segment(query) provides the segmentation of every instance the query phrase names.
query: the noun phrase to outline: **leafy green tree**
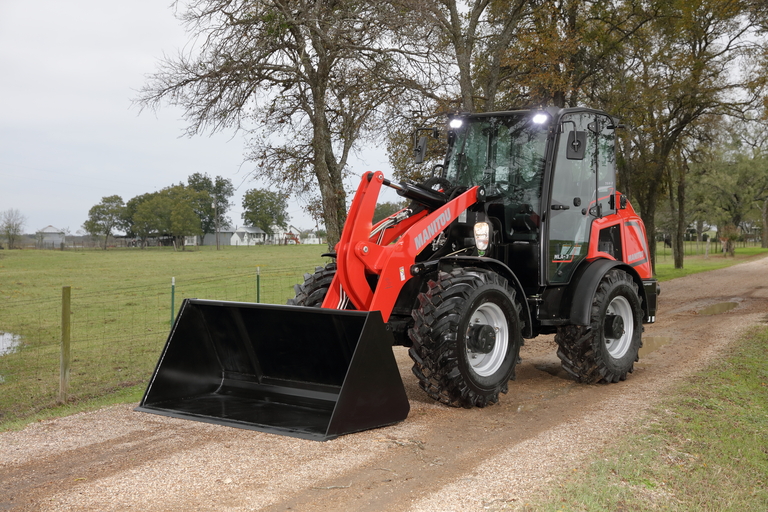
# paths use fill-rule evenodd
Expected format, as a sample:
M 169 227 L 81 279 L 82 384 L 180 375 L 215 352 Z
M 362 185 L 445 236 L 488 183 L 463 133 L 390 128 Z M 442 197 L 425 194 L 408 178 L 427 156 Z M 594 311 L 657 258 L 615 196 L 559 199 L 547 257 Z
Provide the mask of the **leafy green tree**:
M 123 230 L 128 237 L 138 237 L 142 239 L 142 247 L 146 241 L 146 238 L 140 236 L 135 225 L 134 217 L 140 204 L 156 196 L 157 192 L 147 193 L 136 196 L 127 201 L 118 227 Z
M 244 196 L 242 204 L 244 210 L 242 217 L 247 225 L 258 227 L 268 234 L 273 234 L 272 226 L 277 226 L 282 228 L 286 228 L 289 217 L 287 213 L 287 195 L 260 189 L 250 189 Z
M 171 232 L 170 218 L 173 206 L 168 195 L 160 193 L 156 193 L 137 204 L 136 210 L 132 218 L 133 231 L 142 239 L 142 246 L 150 236 L 160 236 Z
M 101 202 L 93 206 L 89 211 L 88 218 L 82 226 L 84 230 L 93 236 L 104 236 L 104 250 L 106 250 L 109 236 L 111 236 L 114 229 L 120 226 L 123 219 L 125 205 L 122 199 L 119 195 L 114 195 L 103 197 Z
M 185 236 L 198 236 L 202 235 L 202 230 L 200 220 L 192 205 L 192 202 L 187 200 L 177 200 L 173 205 L 170 218 L 171 224 L 171 231 L 176 241 L 179 241 L 184 251 L 186 246 L 185 241 Z
M 195 210 L 195 206 L 199 206 L 202 202 L 211 199 L 206 192 L 198 192 L 181 184 L 160 190 L 156 193 L 144 195 L 141 201 L 137 202 L 136 210 L 132 218 L 132 230 L 144 241 L 151 236 L 172 236 L 175 247 L 184 246 L 184 237 L 202 235 L 202 230 L 200 218 Z
M 627 129 L 622 138 L 619 177 L 621 189 L 630 195 L 645 223 L 649 236 L 649 247 L 655 267 L 655 219 L 657 207 L 671 186 L 676 188 L 671 192 L 684 198 L 686 182 L 684 172 L 687 167 L 675 165 L 675 158 L 687 144 L 696 139 L 696 131 L 714 116 L 734 113 L 747 108 L 750 98 L 737 94 L 748 80 L 734 70 L 733 63 L 739 61 L 753 46 L 743 4 L 732 0 L 674 0 L 657 6 L 662 11 L 651 21 L 640 28 L 623 44 L 624 52 L 614 60 L 615 70 L 611 77 L 605 77 L 604 108 L 621 118 Z M 678 230 L 676 245 L 682 247 L 683 230 Z M 685 208 L 678 208 L 677 214 L 685 218 Z M 669 174 L 673 166 L 677 175 Z
M 231 180 L 218 176 L 212 179 L 208 174 L 194 173 L 188 177 L 188 186 L 198 192 L 204 192 L 208 194 L 209 200 L 204 197 L 198 206 L 199 210 L 196 210 L 201 222 L 203 234 L 214 233 L 217 227 L 229 221 L 226 216 L 231 206 L 230 199 L 234 194 L 234 187 Z
M 754 158 L 749 155 L 740 152 L 730 155 L 722 155 L 716 160 L 711 160 L 701 164 L 702 169 L 697 187 L 707 191 L 711 218 L 720 227 L 727 225 L 733 226 L 734 230 L 746 228 L 745 223 L 762 214 L 762 206 L 768 195 L 768 161 L 761 157 Z
M 8 209 L 0 214 L 0 234 L 2 234 L 8 243 L 8 249 L 13 249 L 20 238 L 21 237 L 26 219 L 18 209 Z
M 376 205 L 373 217 L 373 222 L 374 224 L 395 213 L 401 210 L 407 206 L 407 202 L 391 203 L 393 202 L 386 202 L 382 203 L 379 203 Z

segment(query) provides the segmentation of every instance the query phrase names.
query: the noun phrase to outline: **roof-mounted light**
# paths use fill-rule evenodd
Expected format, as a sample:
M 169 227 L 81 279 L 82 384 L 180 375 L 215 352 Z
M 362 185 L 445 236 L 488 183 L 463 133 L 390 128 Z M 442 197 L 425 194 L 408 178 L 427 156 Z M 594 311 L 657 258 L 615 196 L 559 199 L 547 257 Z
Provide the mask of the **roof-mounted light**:
M 545 113 L 540 112 L 540 113 L 535 114 L 532 119 L 533 123 L 538 124 L 542 124 L 546 123 L 549 119 L 549 115 Z
M 463 120 L 460 118 L 452 118 L 449 123 L 449 127 L 454 130 L 460 128 L 463 124 Z

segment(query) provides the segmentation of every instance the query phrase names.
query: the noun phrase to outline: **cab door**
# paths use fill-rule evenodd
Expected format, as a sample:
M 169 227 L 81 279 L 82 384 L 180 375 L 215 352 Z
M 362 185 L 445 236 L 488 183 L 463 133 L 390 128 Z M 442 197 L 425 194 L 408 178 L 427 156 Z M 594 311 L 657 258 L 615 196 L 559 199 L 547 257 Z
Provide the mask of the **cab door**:
M 587 255 L 592 221 L 614 212 L 615 205 L 611 198 L 615 193 L 615 151 L 613 123 L 609 117 L 591 112 L 568 113 L 561 117 L 552 175 L 551 196 L 548 215 L 547 280 L 549 284 L 565 284 L 569 282 L 575 269 Z

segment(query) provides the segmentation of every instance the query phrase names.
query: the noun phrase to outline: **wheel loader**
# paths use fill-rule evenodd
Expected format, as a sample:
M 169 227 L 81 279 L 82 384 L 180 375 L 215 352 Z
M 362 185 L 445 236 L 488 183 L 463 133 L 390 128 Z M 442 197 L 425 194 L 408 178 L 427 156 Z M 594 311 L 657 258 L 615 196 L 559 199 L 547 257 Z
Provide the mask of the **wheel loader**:
M 285 306 L 186 299 L 138 410 L 318 440 L 398 422 L 407 418 L 409 406 L 391 346 L 406 345 L 421 389 L 440 403 L 464 408 L 483 407 L 497 402 L 514 377 L 523 340 L 554 333 L 563 369 L 583 383 L 624 381 L 637 360 L 644 323 L 655 322 L 659 286 L 653 277 L 644 225 L 626 198 L 615 189 L 615 119 L 600 111 L 584 108 L 548 109 L 453 115 L 448 117 L 448 152 L 425 183 L 391 182 L 380 172 L 365 173 L 354 196 L 340 240 L 330 256 L 334 261 L 308 275 Z M 392 187 L 411 204 L 376 224 L 371 221 L 382 187 Z M 427 136 L 419 138 L 415 150 L 418 161 L 423 160 Z

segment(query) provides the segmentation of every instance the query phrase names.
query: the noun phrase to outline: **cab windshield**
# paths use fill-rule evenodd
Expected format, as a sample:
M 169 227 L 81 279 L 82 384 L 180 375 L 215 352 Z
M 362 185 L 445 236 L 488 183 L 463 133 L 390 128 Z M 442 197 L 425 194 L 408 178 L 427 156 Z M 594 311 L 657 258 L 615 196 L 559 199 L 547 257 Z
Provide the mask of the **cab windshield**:
M 461 126 L 454 128 L 455 138 L 446 171 L 446 178 L 454 184 L 468 187 L 480 185 L 484 186 L 488 197 L 502 197 L 512 202 L 529 204 L 535 212 L 539 211 L 545 160 L 545 151 L 549 122 L 535 123 L 529 113 L 491 117 L 453 118 L 454 125 L 461 119 Z

